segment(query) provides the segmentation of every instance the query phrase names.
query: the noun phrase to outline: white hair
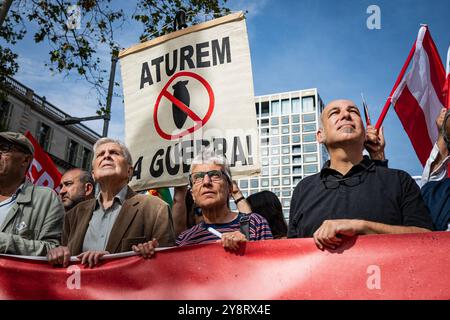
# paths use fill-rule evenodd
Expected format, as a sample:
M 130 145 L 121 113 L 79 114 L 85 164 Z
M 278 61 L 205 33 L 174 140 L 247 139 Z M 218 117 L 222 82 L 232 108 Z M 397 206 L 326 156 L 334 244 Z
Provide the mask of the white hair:
M 96 151 L 101 145 L 109 143 L 113 143 L 119 146 L 123 154 L 126 159 L 128 164 L 133 167 L 133 163 L 131 155 L 128 149 L 125 145 L 125 144 L 118 140 L 104 137 L 97 140 L 93 147 L 94 153 L 94 157 L 92 161 L 93 165 L 94 164 Z
M 228 162 L 225 156 L 221 154 L 216 153 L 212 147 L 208 147 L 194 157 L 191 163 L 189 174 L 192 174 L 192 172 L 194 165 L 205 164 L 214 164 L 222 166 L 223 170 L 224 171 L 228 181 L 231 186 L 232 179 L 230 167 Z

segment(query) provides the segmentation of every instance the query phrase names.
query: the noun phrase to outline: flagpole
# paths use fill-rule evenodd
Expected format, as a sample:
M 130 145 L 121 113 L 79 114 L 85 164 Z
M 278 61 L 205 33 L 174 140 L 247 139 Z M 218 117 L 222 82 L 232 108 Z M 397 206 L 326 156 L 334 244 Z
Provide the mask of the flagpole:
M 378 130 L 381 126 L 384 120 L 389 108 L 391 104 L 391 99 L 393 94 L 397 88 L 403 77 L 411 61 L 415 51 L 416 45 L 416 41 L 415 41 L 413 46 L 403 67 L 390 94 L 384 106 L 380 116 L 375 126 L 376 129 Z

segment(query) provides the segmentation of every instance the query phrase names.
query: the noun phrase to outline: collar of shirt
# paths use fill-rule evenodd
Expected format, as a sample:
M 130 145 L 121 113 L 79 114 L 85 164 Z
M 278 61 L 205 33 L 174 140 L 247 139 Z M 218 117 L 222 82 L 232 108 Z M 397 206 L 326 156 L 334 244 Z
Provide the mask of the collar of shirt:
M 320 178 L 323 179 L 331 175 L 337 178 L 342 178 L 352 176 L 360 172 L 365 171 L 373 171 L 375 166 L 373 162 L 369 157 L 365 155 L 363 158 L 363 160 L 359 163 L 353 166 L 347 174 L 343 175 L 339 172 L 331 168 L 330 167 L 330 160 L 326 161 L 321 171 L 320 172 Z
M 18 198 L 17 197 L 22 190 L 24 185 L 24 183 L 22 183 L 12 195 L 12 196 L 4 200 L 5 201 L 0 202 L 0 206 L 2 206 L 14 201 Z
M 122 205 L 126 199 L 126 198 L 128 191 L 128 185 L 125 185 L 114 197 L 113 203 L 117 201 Z M 101 204 L 101 200 L 102 200 L 101 196 L 101 192 L 99 192 L 96 198 L 96 201 L 95 210 L 98 209 Z M 101 206 L 102 208 L 104 207 L 102 206 Z

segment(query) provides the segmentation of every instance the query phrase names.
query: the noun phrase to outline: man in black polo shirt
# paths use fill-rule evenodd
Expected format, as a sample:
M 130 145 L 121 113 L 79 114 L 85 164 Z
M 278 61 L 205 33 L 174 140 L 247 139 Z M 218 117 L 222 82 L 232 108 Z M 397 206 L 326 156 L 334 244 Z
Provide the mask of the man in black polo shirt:
M 319 249 L 329 248 L 334 249 L 341 244 L 342 235 L 349 236 L 364 234 L 411 233 L 431 231 L 432 227 L 431 219 L 421 196 L 419 188 L 416 183 L 406 172 L 375 165 L 373 161 L 363 154 L 366 135 L 359 111 L 353 102 L 348 100 L 335 100 L 326 106 L 321 115 L 321 125 L 317 133 L 317 140 L 326 146 L 330 156 L 320 173 L 304 178 L 295 188 L 291 202 L 288 237 L 313 237 Z

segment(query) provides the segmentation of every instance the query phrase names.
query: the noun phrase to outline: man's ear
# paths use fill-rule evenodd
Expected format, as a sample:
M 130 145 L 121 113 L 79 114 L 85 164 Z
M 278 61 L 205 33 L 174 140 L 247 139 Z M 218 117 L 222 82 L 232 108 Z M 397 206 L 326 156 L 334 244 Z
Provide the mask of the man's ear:
M 93 192 L 94 188 L 93 184 L 89 183 L 87 183 L 84 185 L 85 195 L 86 197 L 90 196 Z
M 319 128 L 317 132 L 316 133 L 316 137 L 318 142 L 324 144 L 325 142 L 325 133 L 323 132 L 323 128 Z

